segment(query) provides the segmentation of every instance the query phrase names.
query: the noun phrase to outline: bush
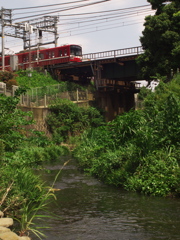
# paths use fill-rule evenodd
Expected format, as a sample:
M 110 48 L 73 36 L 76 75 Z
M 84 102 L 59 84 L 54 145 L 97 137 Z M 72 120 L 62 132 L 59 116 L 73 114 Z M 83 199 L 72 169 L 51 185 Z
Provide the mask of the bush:
M 81 142 L 73 152 L 74 157 L 78 160 L 79 166 L 87 172 L 97 177 L 106 183 L 123 186 L 128 190 L 139 191 L 146 194 L 162 196 L 176 195 L 180 195 L 179 179 L 180 175 L 180 162 L 179 153 L 180 145 L 179 141 L 180 131 L 180 75 L 177 75 L 174 80 L 168 83 L 160 83 L 155 92 L 148 94 L 145 100 L 144 108 L 141 110 L 132 110 L 117 117 L 105 126 L 96 128 L 92 130 L 88 130 L 82 135 Z
M 42 87 L 46 87 L 47 85 L 51 85 L 59 83 L 51 77 L 49 73 L 40 72 L 33 70 L 34 71 L 24 70 L 18 70 L 20 71 L 16 72 L 16 78 L 15 78 L 18 83 L 19 86 L 29 88 Z
M 50 109 L 51 113 L 47 116 L 46 121 L 47 124 L 49 129 L 53 136 L 53 139 L 57 145 L 63 141 L 67 141 L 71 136 L 75 136 L 80 134 L 86 129 L 90 127 L 96 127 L 101 125 L 104 124 L 103 118 L 98 110 L 92 107 L 84 108 L 86 107 L 78 107 L 78 105 L 66 99 L 60 99 L 60 100 L 53 102 L 55 103 L 50 106 Z
M 125 184 L 126 189 L 130 190 L 137 191 L 150 195 L 163 196 L 167 196 L 172 194 L 176 195 L 180 195 L 180 188 L 179 190 L 180 182 L 180 170 L 179 165 L 176 159 L 171 152 L 166 149 L 162 149 L 148 155 L 144 158 L 142 160 L 133 176 L 127 179 L 127 181 Z
M 0 81 L 6 83 L 10 80 L 14 78 L 14 77 L 17 75 L 12 72 L 13 71 L 8 71 L 4 70 L 6 71 L 0 71 Z

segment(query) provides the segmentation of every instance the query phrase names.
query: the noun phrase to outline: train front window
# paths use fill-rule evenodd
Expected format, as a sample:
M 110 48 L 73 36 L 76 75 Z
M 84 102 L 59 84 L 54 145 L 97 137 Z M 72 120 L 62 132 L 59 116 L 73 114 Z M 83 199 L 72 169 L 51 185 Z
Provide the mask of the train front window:
M 78 56 L 82 56 L 82 48 L 79 46 L 71 45 L 70 48 L 70 55 Z

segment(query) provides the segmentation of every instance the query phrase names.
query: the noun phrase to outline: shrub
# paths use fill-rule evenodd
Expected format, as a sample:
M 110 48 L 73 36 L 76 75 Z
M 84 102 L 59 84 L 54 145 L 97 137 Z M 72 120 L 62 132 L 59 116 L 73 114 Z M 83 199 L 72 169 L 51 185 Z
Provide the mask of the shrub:
M 7 81 L 6 84 L 7 89 L 10 89 L 11 90 L 13 85 L 16 86 L 18 85 L 16 80 L 15 79 L 11 79 Z
M 155 152 L 151 153 L 141 160 L 141 162 L 133 176 L 127 179 L 127 181 L 125 185 L 126 189 L 130 190 L 137 191 L 150 195 L 167 196 L 173 194 L 180 195 L 180 191 L 179 187 L 180 183 L 180 170 L 179 165 L 177 161 L 173 156 L 173 154 L 166 149 L 162 149 Z
M 56 101 L 50 106 L 50 110 L 51 112 L 47 117 L 46 121 L 49 129 L 50 131 L 53 135 L 53 139 L 55 143 L 59 143 L 63 141 L 66 141 L 72 136 L 78 135 L 83 132 L 83 131 L 89 127 L 96 127 L 101 125 L 104 123 L 103 118 L 98 110 L 92 107 L 78 107 L 78 105 L 66 99 L 59 99 L 61 100 Z
M 179 141 L 180 131 L 180 75 L 177 75 L 174 80 L 166 84 L 161 82 L 153 93 L 148 94 L 145 100 L 144 108 L 141 110 L 133 110 L 118 116 L 112 121 L 105 126 L 96 128 L 92 130 L 88 130 L 82 135 L 81 142 L 73 152 L 74 157 L 78 159 L 79 166 L 87 172 L 97 177 L 106 183 L 124 187 L 129 190 L 139 191 L 146 194 L 162 196 L 173 195 L 180 196 L 180 166 L 179 150 L 180 145 Z

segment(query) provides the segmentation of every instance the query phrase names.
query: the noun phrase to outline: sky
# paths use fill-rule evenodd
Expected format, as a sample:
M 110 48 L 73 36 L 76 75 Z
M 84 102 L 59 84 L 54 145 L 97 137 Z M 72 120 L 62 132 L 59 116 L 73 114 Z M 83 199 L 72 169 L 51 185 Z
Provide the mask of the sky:
M 10 0 L 0 0 L 0 8 L 13 9 L 12 14 L 12 19 L 17 19 L 12 22 L 15 23 L 22 21 L 27 21 L 34 18 L 42 18 L 44 14 L 52 16 L 58 16 L 59 19 L 58 24 L 58 31 L 59 37 L 58 42 L 58 46 L 66 44 L 77 44 L 82 46 L 83 52 L 84 54 L 134 47 L 141 45 L 139 40 L 144 28 L 143 25 L 145 16 L 154 14 L 149 3 L 145 0 L 76 0 L 30 0 L 26 1 L 22 0 L 18 0 L 14 1 Z M 15 53 L 23 49 L 23 43 L 22 39 L 12 38 L 5 36 L 5 42 L 6 54 L 11 53 Z M 53 35 L 48 33 L 43 33 L 43 37 L 44 41 L 49 41 L 53 40 Z M 33 34 L 31 35 L 32 41 L 37 42 L 37 36 Z M 5 31 L 6 32 L 10 31 L 6 26 Z M 47 48 L 55 46 L 53 45 L 47 45 Z M 92 4 L 99 1 L 101 3 Z M 88 6 L 83 6 L 83 5 L 93 4 Z M 74 8 L 71 10 L 67 10 L 70 8 Z

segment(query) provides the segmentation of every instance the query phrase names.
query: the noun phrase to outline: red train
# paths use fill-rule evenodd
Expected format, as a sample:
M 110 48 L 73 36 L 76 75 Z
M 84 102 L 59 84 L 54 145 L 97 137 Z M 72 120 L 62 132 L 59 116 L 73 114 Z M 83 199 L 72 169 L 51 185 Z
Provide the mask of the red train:
M 45 49 L 38 50 L 38 49 L 30 51 L 25 51 L 15 54 L 17 60 L 16 60 L 18 67 L 16 68 L 21 69 L 26 69 L 30 67 L 34 68 L 39 67 L 46 67 L 57 64 L 73 62 L 81 62 L 82 60 L 82 47 L 78 45 L 66 45 L 58 47 Z M 5 56 L 5 70 L 12 70 L 12 66 L 10 62 L 14 61 L 12 56 Z M 0 70 L 2 70 L 2 59 L 0 56 Z

